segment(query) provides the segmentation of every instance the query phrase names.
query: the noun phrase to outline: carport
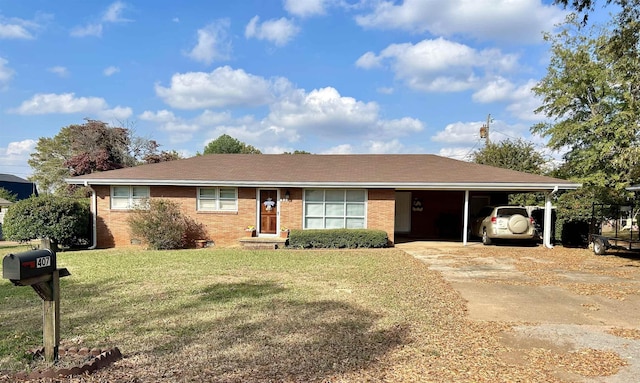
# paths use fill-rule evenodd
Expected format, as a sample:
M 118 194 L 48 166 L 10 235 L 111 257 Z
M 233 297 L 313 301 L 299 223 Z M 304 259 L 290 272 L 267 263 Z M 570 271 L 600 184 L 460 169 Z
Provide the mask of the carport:
M 543 236 L 543 245 L 552 248 L 551 234 L 552 224 L 547 224 L 552 221 L 553 196 L 563 190 L 574 190 L 582 185 L 558 179 L 538 176 L 524 173 L 512 172 L 513 181 L 509 182 L 478 182 L 468 183 L 431 185 L 422 188 L 404 189 L 396 189 L 395 231 L 397 236 L 419 239 L 434 240 L 462 240 L 463 245 L 467 245 L 469 241 L 469 232 L 470 218 L 484 206 L 508 204 L 508 194 L 519 193 L 544 193 L 545 197 L 544 212 L 542 225 L 544 229 Z M 545 182 L 526 182 L 537 177 Z M 491 178 L 492 174 L 488 174 L 486 178 Z

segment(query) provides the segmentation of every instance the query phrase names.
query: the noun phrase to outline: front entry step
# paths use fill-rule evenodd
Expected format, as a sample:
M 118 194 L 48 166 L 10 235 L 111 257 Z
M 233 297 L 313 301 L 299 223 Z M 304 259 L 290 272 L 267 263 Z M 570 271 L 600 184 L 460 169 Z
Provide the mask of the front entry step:
M 248 237 L 239 239 L 241 246 L 246 249 L 265 249 L 274 250 L 280 248 L 284 248 L 286 245 L 287 239 L 278 237 Z

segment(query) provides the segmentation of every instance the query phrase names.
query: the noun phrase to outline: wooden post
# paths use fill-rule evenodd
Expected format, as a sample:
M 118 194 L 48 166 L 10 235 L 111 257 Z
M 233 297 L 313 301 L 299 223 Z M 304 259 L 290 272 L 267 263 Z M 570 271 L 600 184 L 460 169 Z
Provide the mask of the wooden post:
M 60 272 L 57 268 L 52 275 L 51 281 L 47 282 L 50 288 L 51 294 L 43 298 L 43 339 L 45 362 L 54 363 L 58 360 L 58 355 L 60 324 Z M 55 251 L 52 247 L 50 239 L 43 239 L 41 242 L 41 247 Z
M 43 337 L 45 362 L 54 363 L 58 360 L 58 351 L 60 336 L 59 337 L 60 327 L 60 305 L 59 270 L 54 270 L 50 284 L 52 293 L 51 300 L 47 299 L 43 300 Z

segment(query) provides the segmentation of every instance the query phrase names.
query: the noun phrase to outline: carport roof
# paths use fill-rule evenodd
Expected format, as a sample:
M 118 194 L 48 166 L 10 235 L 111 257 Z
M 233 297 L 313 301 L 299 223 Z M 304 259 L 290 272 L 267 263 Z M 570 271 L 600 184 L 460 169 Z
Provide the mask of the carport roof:
M 344 155 L 280 154 L 214 154 L 193 157 L 186 159 L 95 173 L 71 178 L 65 181 L 72 184 L 101 185 L 163 185 L 204 186 L 269 187 L 333 187 L 456 190 L 503 190 L 526 191 L 562 189 L 576 189 L 581 185 L 561 179 L 537 175 L 461 161 L 430 154 L 380 154 Z

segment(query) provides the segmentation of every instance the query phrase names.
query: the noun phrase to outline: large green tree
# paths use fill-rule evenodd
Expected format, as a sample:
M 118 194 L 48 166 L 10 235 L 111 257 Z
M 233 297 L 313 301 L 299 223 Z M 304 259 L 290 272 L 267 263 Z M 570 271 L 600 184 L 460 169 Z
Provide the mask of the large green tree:
M 155 141 L 135 136 L 132 130 L 124 127 L 112 127 L 101 121 L 87 120 L 82 124 L 77 124 L 63 127 L 58 134 L 53 137 L 41 137 L 38 141 L 35 150 L 28 161 L 33 170 L 33 175 L 29 178 L 37 183 L 41 192 L 46 193 L 66 194 L 69 190 L 68 186 L 63 180 L 68 177 L 121 168 L 135 166 L 142 163 L 149 163 L 172 160 L 181 157 L 175 152 L 158 152 L 159 145 Z
M 226 134 L 224 134 L 207 144 L 204 149 L 204 154 L 261 154 L 261 151 L 254 147 L 238 140 Z
M 551 61 L 546 75 L 532 90 L 544 100 L 537 112 L 545 115 L 552 122 L 535 125 L 531 131 L 547 137 L 551 148 L 566 151 L 564 163 L 557 173 L 583 183 L 590 190 L 594 199 L 613 202 L 625 196 L 625 187 L 637 181 L 638 149 L 640 134 L 640 112 L 638 108 L 635 79 L 628 73 L 630 62 L 620 67 L 620 60 L 608 45 L 613 33 L 610 29 L 598 28 L 587 31 L 581 29 L 575 19 L 569 21 L 557 36 L 548 35 L 547 39 L 551 42 Z M 640 64 L 636 56 L 635 71 L 640 72 Z
M 472 161 L 476 163 L 535 174 L 542 174 L 548 162 L 542 154 L 537 150 L 533 144 L 522 139 L 516 140 L 506 140 L 498 142 L 491 142 L 484 147 L 472 153 Z

